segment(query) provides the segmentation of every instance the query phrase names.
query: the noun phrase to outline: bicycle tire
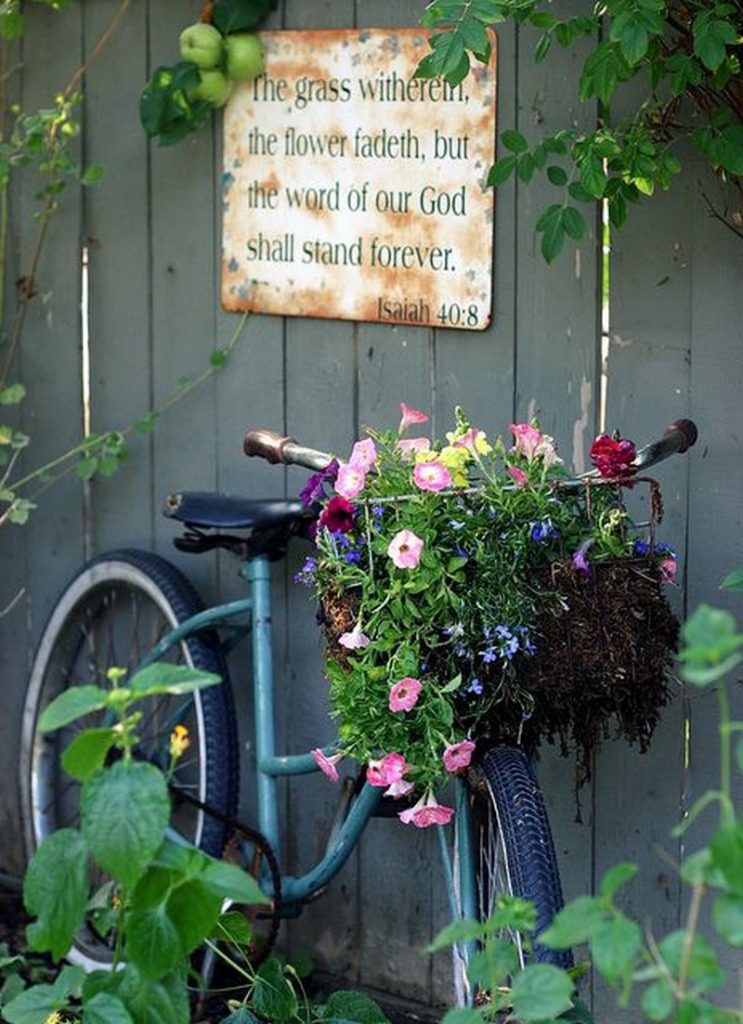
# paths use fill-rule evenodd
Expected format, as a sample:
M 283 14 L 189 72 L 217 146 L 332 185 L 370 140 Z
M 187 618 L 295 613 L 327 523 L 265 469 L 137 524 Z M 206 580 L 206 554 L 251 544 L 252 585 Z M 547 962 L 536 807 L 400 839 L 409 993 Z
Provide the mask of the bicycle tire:
M 523 751 L 515 748 L 494 747 L 485 752 L 470 772 L 468 782 L 477 886 L 477 919 L 483 921 L 490 917 L 499 895 L 504 894 L 521 897 L 534 905 L 537 920 L 529 953 L 524 949 L 520 936 L 515 934 L 509 936 L 517 947 L 522 967 L 528 962 L 548 963 L 567 970 L 574 965 L 571 950 L 552 950 L 537 940 L 564 905 L 556 855 L 544 800 L 531 764 Z M 467 972 L 466 949 L 454 948 L 454 995 L 459 1005 L 467 1005 L 473 998 Z
M 92 683 L 107 685 L 106 669 L 116 666 L 132 672 L 162 634 L 205 608 L 202 600 L 188 579 L 167 560 L 147 552 L 126 549 L 99 556 L 86 565 L 67 586 L 53 608 L 39 642 L 26 691 L 21 740 L 20 785 L 26 855 L 29 861 L 43 837 L 56 828 L 78 824 L 80 786 L 62 775 L 60 755 L 75 730 L 95 724 L 93 715 L 55 734 L 42 736 L 37 727 L 39 715 L 50 701 L 71 684 Z M 222 683 L 179 698 L 153 697 L 139 725 L 139 755 L 164 768 L 169 735 L 176 719 L 188 725 L 192 745 L 176 767 L 175 784 L 193 791 L 199 800 L 228 815 L 235 815 L 238 793 L 238 753 L 234 708 L 226 663 L 215 634 L 203 631 L 180 642 L 164 658 L 220 675 Z M 224 823 L 185 803 L 174 802 L 172 824 L 204 852 L 220 857 L 226 837 Z M 111 958 L 109 946 L 89 928 L 79 935 L 67 958 L 90 970 L 107 966 Z

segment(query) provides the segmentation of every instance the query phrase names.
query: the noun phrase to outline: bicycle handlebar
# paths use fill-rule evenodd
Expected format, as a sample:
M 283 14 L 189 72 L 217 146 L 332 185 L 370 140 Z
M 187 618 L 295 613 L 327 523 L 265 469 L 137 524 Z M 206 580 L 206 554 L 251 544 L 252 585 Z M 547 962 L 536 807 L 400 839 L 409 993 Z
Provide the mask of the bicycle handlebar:
M 243 447 L 245 455 L 262 457 L 271 463 L 294 464 L 318 471 L 326 468 L 335 456 L 328 453 L 301 445 L 294 438 L 266 428 L 249 429 L 244 438 Z M 689 419 L 681 419 L 671 423 L 660 439 L 639 449 L 632 466 L 639 470 L 644 470 L 676 453 L 682 454 L 695 444 L 698 434 L 696 425 Z M 597 470 L 591 470 L 576 481 L 567 481 L 562 484 L 578 483 L 599 474 Z

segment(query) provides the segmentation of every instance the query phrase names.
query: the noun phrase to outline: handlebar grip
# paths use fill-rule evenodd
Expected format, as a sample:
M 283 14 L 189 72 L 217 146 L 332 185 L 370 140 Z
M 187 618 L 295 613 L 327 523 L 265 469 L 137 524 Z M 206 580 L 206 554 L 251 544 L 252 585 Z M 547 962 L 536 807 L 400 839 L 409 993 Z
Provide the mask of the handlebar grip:
M 274 430 L 266 428 L 256 428 L 248 431 L 244 437 L 243 448 L 245 455 L 252 457 L 260 457 L 265 459 L 270 463 L 275 464 L 282 463 L 286 464 L 288 461 L 285 455 L 285 448 L 287 444 L 296 444 L 296 439 L 281 434 Z
M 639 469 L 644 469 L 661 461 L 673 454 L 677 453 L 682 454 L 695 444 L 698 436 L 698 431 L 694 422 L 688 419 L 681 419 L 674 422 L 667 427 L 661 439 L 639 450 L 634 461 L 634 466 Z

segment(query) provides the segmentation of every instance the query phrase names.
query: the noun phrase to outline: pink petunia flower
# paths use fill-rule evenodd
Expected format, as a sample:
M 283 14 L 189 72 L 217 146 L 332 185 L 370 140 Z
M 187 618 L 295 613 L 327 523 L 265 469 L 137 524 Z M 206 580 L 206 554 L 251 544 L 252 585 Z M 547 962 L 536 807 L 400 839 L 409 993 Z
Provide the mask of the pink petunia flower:
M 405 402 L 401 402 L 400 407 L 402 418 L 398 430 L 401 435 L 406 430 L 408 426 L 415 424 L 420 424 L 428 422 L 428 417 L 425 413 L 407 406 Z
M 414 788 L 414 783 L 403 780 L 392 784 L 383 794 L 383 796 L 398 799 L 408 795 Z
M 409 530 L 405 529 L 397 533 L 388 546 L 387 553 L 397 567 L 403 569 L 413 569 L 418 566 L 424 544 L 423 540 Z
M 387 787 L 402 781 L 403 776 L 408 767 L 405 757 L 401 754 L 393 752 L 386 755 L 381 759 L 370 761 L 367 767 L 366 777 L 370 784 L 377 787 Z
M 527 423 L 521 424 L 511 424 L 511 429 L 514 435 L 514 446 L 512 450 L 519 454 L 524 455 L 529 463 L 538 458 L 542 459 L 546 468 L 561 462 L 558 456 L 552 437 L 541 433 L 538 429 Z
M 414 807 L 406 809 L 398 814 L 399 819 L 405 824 L 412 824 L 419 828 L 425 828 L 434 825 L 441 825 L 448 824 L 454 814 L 454 809 L 438 803 L 432 792 L 422 797 Z
M 508 466 L 507 471 L 516 484 L 517 487 L 523 487 L 527 485 L 529 481 L 528 474 L 520 468 L 513 466 Z
M 370 639 L 361 631 L 359 622 L 354 627 L 352 631 L 343 634 L 338 638 L 338 643 L 346 649 L 351 650 L 367 647 L 370 643 Z
M 452 480 L 450 473 L 444 464 L 436 460 L 419 463 L 415 466 L 413 475 L 415 484 L 421 489 L 436 492 L 451 486 Z
M 474 453 L 479 452 L 483 449 L 490 450 L 490 445 L 488 444 L 485 432 L 475 427 L 470 427 L 464 434 L 459 437 L 452 440 L 452 447 L 463 447 Z
M 465 740 L 448 746 L 445 750 L 443 756 L 444 765 L 447 771 L 451 773 L 455 773 L 468 767 L 471 761 L 472 755 L 476 745 L 473 741 Z
M 409 711 L 416 705 L 423 684 L 417 679 L 410 677 L 405 677 L 393 685 L 390 690 L 389 697 L 389 708 L 392 712 Z
M 428 451 L 431 447 L 429 438 L 419 437 L 418 438 L 402 439 L 398 440 L 397 447 L 405 454 Z
M 349 464 L 352 465 L 366 473 L 371 467 L 377 459 L 377 452 L 373 439 L 369 438 L 354 444 Z
M 309 751 L 320 769 L 330 781 L 336 782 L 340 778 L 336 766 L 343 758 L 345 755 L 340 752 L 329 757 L 319 748 Z
M 674 584 L 676 580 L 677 570 L 677 562 L 675 558 L 664 558 L 660 563 L 660 582 L 666 584 Z
M 347 499 L 351 499 L 357 496 L 364 487 L 366 475 L 364 470 L 360 467 L 350 463 L 340 467 L 334 486 L 337 493 Z

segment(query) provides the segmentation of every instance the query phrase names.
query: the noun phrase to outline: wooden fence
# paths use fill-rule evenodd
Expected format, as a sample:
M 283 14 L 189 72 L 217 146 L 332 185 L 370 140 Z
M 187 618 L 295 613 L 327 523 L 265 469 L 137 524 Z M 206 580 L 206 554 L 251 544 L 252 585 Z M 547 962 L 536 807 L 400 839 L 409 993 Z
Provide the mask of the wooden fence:
M 455 402 L 491 433 L 504 432 L 511 421 L 538 414 L 543 428 L 558 439 L 566 462 L 581 471 L 599 420 L 602 374 L 606 374 L 607 424 L 640 441 L 654 438 L 672 419 L 690 415 L 700 426 L 700 442 L 692 453 L 659 469 L 668 511 L 662 535 L 681 552 L 682 584 L 674 596 L 680 613 L 704 600 L 734 605 L 715 591 L 724 572 L 743 563 L 742 387 L 743 251 L 740 240 L 708 215 L 693 157 L 680 183 L 636 212 L 610 245 L 608 355 L 602 359 L 602 272 L 599 215 L 588 237 L 548 268 L 540 257 L 535 226 L 550 186 L 512 181 L 498 190 L 495 235 L 495 315 L 486 333 L 272 317 L 251 318 L 225 370 L 166 413 L 149 439 L 134 435 L 130 461 L 117 476 L 85 488 L 72 474 L 43 495 L 28 527 L 6 527 L 0 536 L 0 608 L 22 587 L 25 595 L 0 622 L 0 676 L 3 686 L 1 762 L 2 865 L 19 873 L 22 863 L 16 786 L 17 740 L 26 673 L 36 639 L 59 589 L 85 557 L 114 547 L 137 546 L 164 553 L 190 573 L 208 599 L 237 593 L 234 565 L 226 559 L 181 556 L 170 547 L 174 527 L 158 515 L 161 499 L 171 490 L 193 488 L 260 496 L 297 493 L 304 477 L 244 460 L 240 440 L 247 425 L 274 425 L 323 448 L 346 452 L 362 424 L 394 423 L 400 400 L 431 411 L 437 431 L 445 428 Z M 151 67 L 177 59 L 177 34 L 198 14 L 196 0 L 133 0 L 120 28 L 86 75 L 82 152 L 106 171 L 94 189 L 69 188 L 51 225 L 22 347 L 21 374 L 29 388 L 21 423 L 34 440 L 28 462 L 38 465 L 79 440 L 83 419 L 81 347 L 82 252 L 89 253 L 90 419 L 94 430 L 124 426 L 168 399 L 181 375 L 203 370 L 215 345 L 225 345 L 237 323 L 218 304 L 220 119 L 174 148 L 149 146 L 137 120 L 138 95 Z M 626 907 L 659 936 L 677 925 L 686 911 L 674 863 L 696 843 L 669 839 L 669 831 L 696 796 L 717 782 L 716 708 L 708 697 L 679 696 L 666 711 L 651 751 L 646 756 L 610 741 L 597 757 L 593 782 L 582 792 L 577 822 L 571 762 L 546 749 L 541 768 L 568 897 L 590 891 L 617 860 L 638 860 L 642 870 L 627 889 Z M 442 997 L 439 970 L 417 953 L 448 917 L 434 838 L 380 819 L 331 890 L 287 930 L 292 951 L 309 950 L 321 967 L 347 979 L 427 1004 Z M 276 579 L 280 735 L 288 748 L 301 751 L 330 740 L 316 630 L 306 594 L 289 582 L 302 554 L 297 552 Z M 499 121 L 531 137 L 567 123 L 590 126 L 597 112 L 573 100 L 581 46 L 532 64 L 533 35 L 506 28 L 499 33 Z M 29 3 L 21 100 L 28 110 L 48 105 L 116 14 L 120 0 L 84 0 L 58 15 Z M 411 0 L 285 0 L 270 27 L 295 29 L 415 25 L 422 8 Z M 322 849 L 335 796 L 323 778 L 288 785 L 284 809 L 294 823 L 284 855 L 293 871 Z M 33 183 L 25 179 L 14 199 L 11 221 L 16 277 L 27 267 L 35 241 Z M 620 1020 L 610 996 L 599 985 L 591 995 L 599 1019 Z M 239 700 L 243 754 L 250 755 L 249 697 Z

